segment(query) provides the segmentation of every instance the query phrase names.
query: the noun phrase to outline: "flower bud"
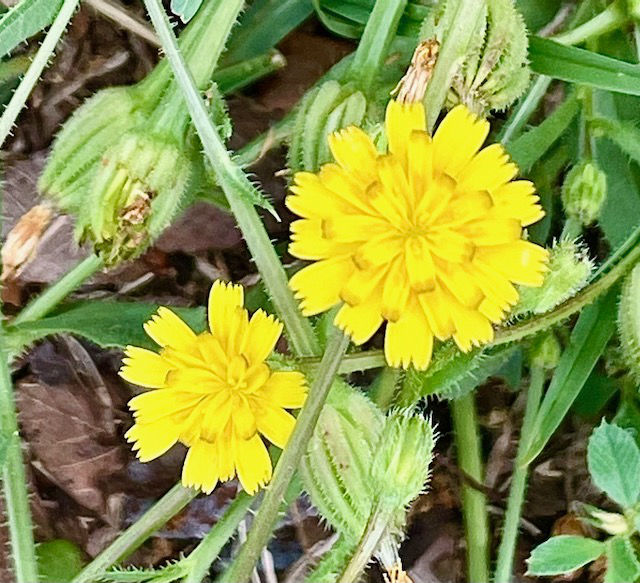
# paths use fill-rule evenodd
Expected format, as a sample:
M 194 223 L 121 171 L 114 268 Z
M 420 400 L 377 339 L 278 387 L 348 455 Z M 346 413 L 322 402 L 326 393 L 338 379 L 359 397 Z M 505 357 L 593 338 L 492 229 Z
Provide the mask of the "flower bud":
M 562 350 L 559 342 L 554 333 L 548 333 L 535 338 L 532 342 L 529 352 L 531 364 L 544 369 L 553 369 L 558 365 Z
M 637 264 L 626 277 L 623 284 L 620 299 L 618 315 L 618 328 L 622 360 L 636 381 L 640 381 L 640 264 Z
M 162 137 L 129 132 L 104 154 L 84 206 L 80 211 L 76 227 L 78 238 L 91 240 L 107 265 L 131 258 L 141 253 L 149 242 L 160 234 L 180 207 L 191 172 L 191 162 L 182 152 L 178 145 Z
M 536 313 L 543 313 L 550 310 L 575 294 L 585 285 L 593 269 L 593 263 L 584 249 L 573 241 L 563 240 L 555 244 L 550 253 L 548 269 L 542 286 L 535 288 L 529 287 L 520 289 L 520 299 L 514 310 L 515 315 L 531 312 Z
M 328 136 L 338 130 L 352 125 L 361 126 L 367 109 L 367 101 L 362 92 L 356 90 L 348 84 L 343 85 L 335 81 L 328 81 L 308 94 L 303 101 L 297 113 L 291 138 L 288 157 L 289 167 L 293 172 L 304 170 L 312 172 L 316 171 L 324 164 L 332 160 L 328 144 Z
M 454 77 L 447 101 L 448 108 L 463 103 L 476 114 L 486 116 L 490 111 L 503 110 L 509 107 L 528 87 L 530 75 L 527 57 L 528 49 L 528 38 L 525 23 L 512 0 L 487 0 L 486 9 L 476 25 L 471 41 L 461 62 L 461 68 Z M 452 26 L 459 3 L 447 0 L 440 3 L 423 23 L 421 38 L 437 39 L 441 43 Z
M 389 510 L 406 507 L 423 489 L 429 477 L 429 467 L 432 459 L 435 437 L 433 428 L 429 420 L 405 411 L 394 411 L 387 417 L 376 452 L 372 469 L 372 482 L 378 490 L 379 501 Z
M 562 202 L 567 216 L 575 219 L 585 226 L 589 225 L 598 219 L 607 194 L 607 182 L 605 173 L 591 160 L 585 160 L 576 165 L 570 170 L 565 178 L 562 189 Z

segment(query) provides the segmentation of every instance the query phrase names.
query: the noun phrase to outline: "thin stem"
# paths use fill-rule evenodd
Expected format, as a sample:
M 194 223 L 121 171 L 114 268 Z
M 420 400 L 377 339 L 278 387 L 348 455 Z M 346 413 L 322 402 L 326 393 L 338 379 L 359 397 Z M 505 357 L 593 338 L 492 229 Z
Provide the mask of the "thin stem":
M 15 578 L 17 583 L 35 583 L 38 579 L 37 564 L 28 496 L 27 483 L 22 455 L 16 407 L 7 357 L 5 351 L 0 349 L 0 412 L 2 439 L 6 441 L 6 456 L 2 473 L 2 483 L 6 514 L 8 521 Z
M 72 583 L 93 583 L 111 566 L 134 551 L 153 533 L 187 505 L 199 492 L 185 488 L 181 484 L 177 484 L 159 500 L 141 517 L 125 531 L 108 547 L 103 551 L 74 578 Z M 33 579 L 28 583 L 33 583 L 37 579 Z
M 309 393 L 308 399 L 299 415 L 292 434 L 277 464 L 272 481 L 268 488 L 245 543 L 229 568 L 221 577 L 218 583 L 245 583 L 249 578 L 263 548 L 267 543 L 274 527 L 282 498 L 298 466 L 316 424 L 345 351 L 349 343 L 348 337 L 336 330 L 330 339 Z
M 142 20 L 129 13 L 123 6 L 116 3 L 112 0 L 86 0 L 86 3 L 92 7 L 97 12 L 110 20 L 119 26 L 130 31 L 145 40 L 152 45 L 156 47 L 161 46 L 153 30 Z
M 35 56 L 33 61 L 0 118 L 0 147 L 4 144 L 19 114 L 55 50 L 57 45 L 80 0 L 65 0 Z
M 498 136 L 498 141 L 506 145 L 518 136 L 530 118 L 537 109 L 542 99 L 546 93 L 552 80 L 550 77 L 540 75 L 535 81 L 527 93 L 519 102 L 503 126 Z
M 15 325 L 27 322 L 37 320 L 43 317 L 86 280 L 102 268 L 104 264 L 101 258 L 96 255 L 92 254 L 79 263 L 59 280 L 26 306 L 11 323 Z
M 186 102 L 187 107 L 213 169 L 246 241 L 253 258 L 266 284 L 277 312 L 283 321 L 294 351 L 300 356 L 310 356 L 318 354 L 319 346 L 309 321 L 301 315 L 296 301 L 288 286 L 288 280 L 263 224 L 251 202 L 255 189 L 241 169 L 233 162 L 209 116 L 190 73 L 186 67 L 168 22 L 166 14 L 159 0 L 145 0 L 145 5 Z
M 402 375 L 402 370 L 397 368 L 385 367 L 380 373 L 372 389 L 371 396 L 372 400 L 383 410 L 388 410 L 392 405 L 398 385 L 398 383 Z
M 255 498 L 242 491 L 238 493 L 236 497 L 225 512 L 223 517 L 215 524 L 187 559 L 191 566 L 188 576 L 184 579 L 183 583 L 201 583 L 205 578 L 212 563 L 217 557 L 224 546 L 233 535 L 239 524 L 245 516 Z
M 462 507 L 467 549 L 467 561 L 468 581 L 481 583 L 489 581 L 489 528 L 486 495 L 468 484 L 462 484 Z M 481 452 L 481 446 L 474 398 L 475 394 L 471 393 L 451 402 L 451 411 L 452 415 L 455 441 L 459 468 L 468 476 L 479 483 L 484 483 L 484 473 Z
M 603 11 L 598 14 L 588 21 L 577 27 L 564 33 L 552 37 L 554 41 L 569 45 L 576 45 L 597 37 L 617 29 L 627 22 L 628 18 L 623 4 L 623 0 L 616 0 Z
M 387 526 L 387 521 L 384 516 L 378 511 L 374 511 L 371 516 L 354 552 L 351 556 L 348 562 L 338 580 L 339 583 L 354 583 L 359 581 L 361 574 L 365 569 L 385 533 Z
M 398 24 L 406 6 L 408 0 L 377 0 L 369 17 L 349 72 L 358 82 L 360 86 L 365 92 L 370 90 L 387 55 L 389 46 L 395 35 Z
M 470 42 L 474 34 L 482 13 L 487 3 L 483 0 L 458 0 L 458 9 L 451 26 L 447 32 L 447 36 L 443 39 L 438 58 L 424 98 L 425 107 L 427 112 L 429 130 L 432 130 L 444 104 L 453 79 L 465 55 Z
M 530 383 L 526 398 L 526 404 L 516 459 L 509 494 L 501 542 L 499 549 L 494 579 L 494 583 L 510 583 L 512 579 L 512 572 L 519 525 L 526 494 L 528 466 L 522 463 L 522 459 L 527 450 L 528 440 L 531 433 L 542 395 L 545 377 L 543 368 L 539 366 L 532 366 Z

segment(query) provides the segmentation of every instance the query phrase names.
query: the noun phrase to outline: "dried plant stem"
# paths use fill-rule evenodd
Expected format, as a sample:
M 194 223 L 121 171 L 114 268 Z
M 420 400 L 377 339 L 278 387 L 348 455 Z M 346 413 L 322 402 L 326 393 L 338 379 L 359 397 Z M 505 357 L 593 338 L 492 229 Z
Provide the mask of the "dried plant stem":
M 462 505 L 467 551 L 467 563 L 468 581 L 479 582 L 489 582 L 489 553 L 490 543 L 488 514 L 485 494 L 468 484 L 462 484 Z M 456 448 L 459 468 L 468 476 L 480 484 L 484 483 L 484 473 L 481 452 L 481 448 L 474 394 L 470 394 L 450 402 L 452 415 Z
M 531 378 L 529 388 L 527 392 L 525 411 L 520 435 L 520 439 L 511 482 L 501 542 L 499 548 L 496 568 L 494 578 L 494 583 L 510 583 L 512 579 L 512 572 L 519 525 L 525 498 L 529 465 L 523 463 L 523 457 L 526 453 L 528 448 L 528 441 L 542 397 L 545 375 L 542 367 L 533 365 L 531 369 Z

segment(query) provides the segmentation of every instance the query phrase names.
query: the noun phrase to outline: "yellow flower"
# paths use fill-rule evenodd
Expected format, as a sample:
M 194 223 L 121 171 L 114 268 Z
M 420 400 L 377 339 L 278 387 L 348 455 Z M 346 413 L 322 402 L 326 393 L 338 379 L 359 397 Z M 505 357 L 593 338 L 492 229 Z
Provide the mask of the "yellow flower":
M 301 408 L 307 395 L 304 376 L 298 372 L 272 372 L 264 361 L 272 351 L 282 331 L 282 323 L 260 309 L 250 318 L 243 306 L 243 287 L 215 281 L 210 293 L 208 309 L 209 331 L 197 335 L 173 311 L 163 307 L 145 325 L 145 331 L 161 348 L 159 353 L 133 346 L 127 348 L 120 375 L 129 382 L 152 389 L 133 398 L 129 403 L 135 418 L 135 425 L 125 434 L 142 462 L 159 457 L 179 441 L 189 448 L 184 464 L 182 476 L 183 485 L 211 492 L 219 481 L 229 480 L 237 475 L 244 489 L 251 495 L 269 481 L 272 473 L 271 461 L 261 435 L 278 447 L 284 447 L 295 424 L 295 418 L 283 409 Z
M 352 126 L 330 136 L 329 146 L 337 163 L 325 164 L 317 174 L 298 172 L 286 205 L 303 219 L 292 222 L 290 252 L 296 257 L 315 262 L 296 273 L 290 282 L 305 315 L 318 314 L 344 301 L 335 318 L 336 325 L 350 335 L 357 345 L 367 341 L 386 320 L 385 353 L 389 365 L 425 369 L 430 362 L 434 336 L 441 341 L 452 337 L 463 351 L 493 339 L 492 323 L 500 323 L 519 297 L 514 284 L 539 287 L 543 280 L 548 251 L 523 239 L 523 228 L 539 220 L 544 214 L 531 182 L 514 179 L 518 170 L 499 143 L 481 149 L 489 131 L 489 122 L 475 118 L 464 106 L 455 107 L 444 119 L 432 139 L 426 131 L 424 107 L 419 103 L 401 104 L 391 100 L 386 112 L 387 153 L 380 155 L 366 133 Z

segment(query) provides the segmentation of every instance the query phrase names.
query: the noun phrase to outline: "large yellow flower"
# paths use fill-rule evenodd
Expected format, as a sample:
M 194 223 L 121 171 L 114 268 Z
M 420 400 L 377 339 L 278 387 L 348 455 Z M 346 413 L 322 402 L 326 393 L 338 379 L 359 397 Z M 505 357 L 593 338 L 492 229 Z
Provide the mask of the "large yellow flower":
M 126 381 L 152 389 L 133 398 L 129 403 L 136 421 L 125 437 L 132 442 L 140 460 L 145 462 L 160 456 L 179 441 L 189 448 L 183 467 L 182 484 L 210 493 L 218 482 L 230 479 L 237 474 L 244 489 L 252 494 L 269 481 L 272 473 L 271 460 L 260 434 L 279 447 L 284 447 L 295 424 L 295 418 L 283 409 L 301 408 L 306 398 L 305 378 L 300 372 L 272 372 L 265 362 L 281 334 L 283 325 L 260 309 L 250 319 L 243 305 L 243 287 L 216 281 L 211 289 L 208 310 L 210 331 L 197 335 L 173 311 L 163 307 L 145 326 L 145 331 L 161 348 L 159 353 L 133 346 L 128 347 L 120 374 Z
M 343 301 L 334 322 L 358 344 L 367 341 L 386 320 L 385 355 L 389 365 L 425 369 L 430 361 L 434 336 L 442 341 L 452 337 L 463 351 L 492 339 L 492 323 L 500 323 L 519 296 L 513 284 L 541 286 L 548 251 L 523 239 L 523 228 L 539 220 L 544 214 L 531 182 L 514 179 L 518 171 L 499 143 L 481 149 L 489 130 L 489 122 L 475 118 L 464 106 L 455 107 L 444 119 L 432 139 L 426 131 L 424 107 L 419 103 L 401 104 L 391 100 L 386 113 L 388 152 L 380 156 L 368 134 L 353 126 L 330 136 L 329 146 L 337 163 L 325 164 L 317 174 L 298 172 L 286 205 L 303 219 L 292 222 L 290 253 L 301 259 L 315 261 L 292 276 L 290 283 L 306 316 L 322 312 Z

